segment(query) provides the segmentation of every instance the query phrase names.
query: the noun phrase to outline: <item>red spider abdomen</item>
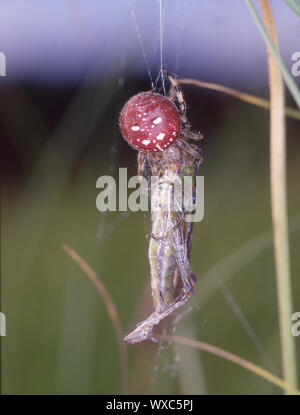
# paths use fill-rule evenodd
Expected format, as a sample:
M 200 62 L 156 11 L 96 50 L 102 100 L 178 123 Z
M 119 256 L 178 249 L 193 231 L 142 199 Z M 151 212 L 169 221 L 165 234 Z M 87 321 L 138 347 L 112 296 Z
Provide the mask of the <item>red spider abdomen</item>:
M 122 109 L 120 119 L 120 126 L 123 136 L 130 145 L 137 149 L 147 151 L 155 152 L 164 150 L 174 143 L 178 137 L 180 132 L 180 119 L 179 114 L 174 104 L 167 98 L 160 94 L 149 92 L 142 92 L 129 99 Z

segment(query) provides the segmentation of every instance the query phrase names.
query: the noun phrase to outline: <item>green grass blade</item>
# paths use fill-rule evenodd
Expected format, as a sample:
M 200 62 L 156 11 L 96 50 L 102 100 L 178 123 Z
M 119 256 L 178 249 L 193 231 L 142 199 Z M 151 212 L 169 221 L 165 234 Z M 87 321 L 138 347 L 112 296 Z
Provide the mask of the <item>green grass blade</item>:
M 284 80 L 294 99 L 300 109 L 300 91 L 297 86 L 292 76 L 287 68 L 284 63 L 280 55 L 269 36 L 262 21 L 253 4 L 251 0 L 245 0 L 246 4 L 248 7 L 254 20 L 257 25 L 260 32 L 262 36 L 269 48 L 275 60 L 279 67 L 282 74 Z
M 300 17 L 300 1 L 298 0 L 284 0 L 287 5 Z

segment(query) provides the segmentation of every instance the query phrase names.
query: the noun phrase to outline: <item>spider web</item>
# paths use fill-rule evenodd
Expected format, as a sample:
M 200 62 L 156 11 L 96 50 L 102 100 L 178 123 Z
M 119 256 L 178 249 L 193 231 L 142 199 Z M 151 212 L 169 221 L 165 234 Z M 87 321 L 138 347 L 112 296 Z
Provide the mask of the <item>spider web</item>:
M 163 69 L 168 61 L 169 70 L 177 74 L 180 66 L 183 33 L 186 26 L 186 20 L 189 0 L 181 1 L 176 0 L 171 3 L 164 0 L 152 0 L 153 14 L 157 16 L 156 21 L 156 25 L 153 36 L 154 40 L 153 45 L 148 45 L 147 38 L 147 34 L 143 32 L 143 25 L 139 23 L 139 13 L 137 10 L 138 3 L 133 0 L 128 0 L 129 10 L 140 49 L 153 91 L 160 92 L 166 95 L 165 75 L 163 73 Z M 169 29 L 170 24 L 173 24 L 173 28 L 174 32 L 171 39 L 165 35 L 167 25 Z M 166 51 L 169 51 L 175 49 L 175 56 L 171 56 L 171 53 L 165 54 Z M 172 19 L 168 19 L 170 10 L 172 13 Z M 174 45 L 175 38 L 175 48 L 171 46 L 171 41 Z M 176 22 L 174 26 L 174 21 Z

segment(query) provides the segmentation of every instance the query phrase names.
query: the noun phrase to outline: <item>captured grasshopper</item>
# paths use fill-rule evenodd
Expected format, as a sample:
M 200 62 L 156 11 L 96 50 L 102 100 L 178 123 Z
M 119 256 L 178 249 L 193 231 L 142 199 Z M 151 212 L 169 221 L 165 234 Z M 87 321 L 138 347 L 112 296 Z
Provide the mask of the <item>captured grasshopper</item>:
M 185 103 L 180 88 L 174 79 L 169 75 L 171 85 L 169 98 L 152 92 L 141 93 L 131 98 L 125 105 L 121 113 L 120 124 L 123 135 L 130 145 L 139 149 L 138 161 L 139 175 L 144 175 L 147 170 L 151 175 L 151 211 L 152 231 L 148 253 L 150 265 L 152 294 L 154 305 L 154 311 L 148 318 L 137 325 L 136 329 L 126 336 L 124 340 L 129 343 L 136 343 L 148 339 L 155 340 L 154 328 L 160 322 L 188 301 L 192 294 L 195 280 L 190 264 L 193 222 L 187 220 L 187 216 L 193 209 L 196 193 L 195 179 L 199 165 L 202 160 L 201 152 L 198 146 L 188 143 L 188 139 L 197 140 L 203 137 L 190 131 L 190 127 L 185 115 L 186 111 Z M 190 190 L 187 197 L 185 189 L 189 180 Z M 184 199 L 184 207 L 181 205 Z

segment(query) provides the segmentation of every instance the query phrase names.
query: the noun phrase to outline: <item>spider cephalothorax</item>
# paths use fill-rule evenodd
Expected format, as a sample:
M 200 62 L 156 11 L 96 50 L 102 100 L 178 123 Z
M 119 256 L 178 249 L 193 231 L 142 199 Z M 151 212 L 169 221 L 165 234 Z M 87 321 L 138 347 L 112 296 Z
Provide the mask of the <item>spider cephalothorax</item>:
M 145 164 L 147 161 L 153 173 L 160 170 L 165 165 L 172 165 L 175 169 L 177 164 L 182 165 L 182 158 L 188 159 L 191 157 L 195 159 L 202 159 L 198 148 L 192 144 L 188 143 L 188 139 L 198 140 L 204 137 L 200 134 L 195 133 L 190 130 L 190 125 L 186 117 L 186 107 L 182 92 L 178 84 L 175 79 L 168 75 L 170 83 L 170 90 L 167 98 L 163 95 L 153 92 L 143 92 L 136 95 L 129 99 L 122 109 L 120 117 L 120 127 L 124 138 L 131 146 L 139 150 L 138 162 L 139 166 L 139 174 L 143 174 Z

